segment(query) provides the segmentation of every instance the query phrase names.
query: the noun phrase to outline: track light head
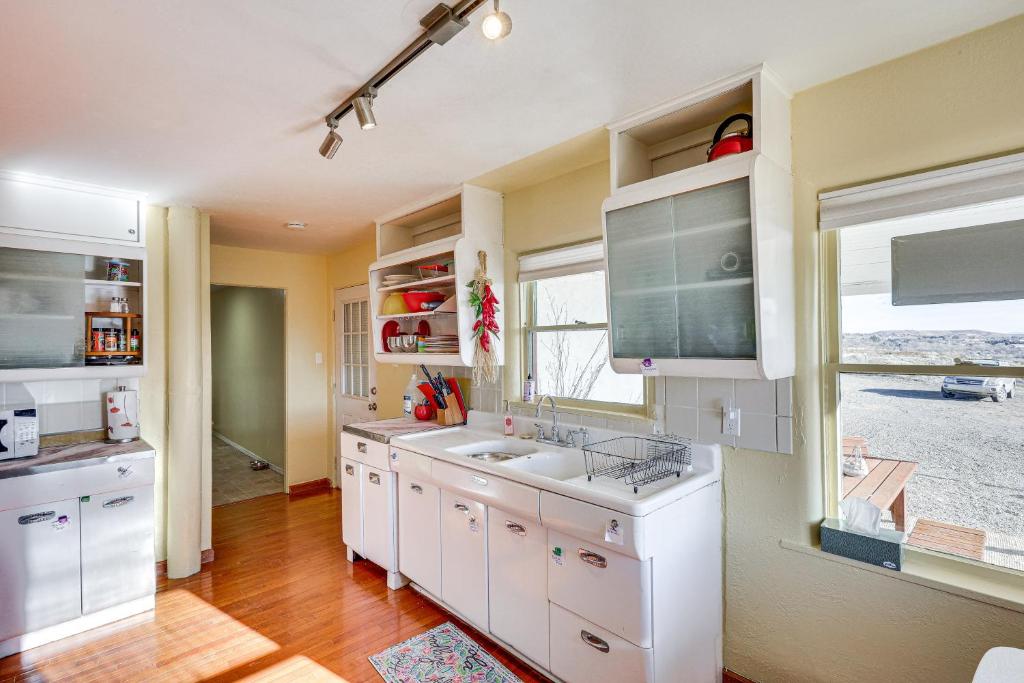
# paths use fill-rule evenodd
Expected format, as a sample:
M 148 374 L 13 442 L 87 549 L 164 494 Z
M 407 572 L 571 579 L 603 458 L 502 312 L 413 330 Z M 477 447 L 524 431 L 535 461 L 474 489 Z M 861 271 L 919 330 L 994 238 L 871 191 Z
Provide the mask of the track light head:
M 360 96 L 353 101 L 353 105 L 360 127 L 364 130 L 369 130 L 376 127 L 376 123 L 372 108 L 373 96 L 369 93 Z
M 480 27 L 485 37 L 491 40 L 498 40 L 508 35 L 511 31 L 512 21 L 508 14 L 500 11 L 498 0 L 494 0 L 493 11 L 485 16 Z
M 337 126 L 337 122 L 328 124 L 329 130 L 324 140 L 320 146 L 319 151 L 320 155 L 327 159 L 332 159 L 340 147 L 343 141 L 342 137 L 336 132 Z

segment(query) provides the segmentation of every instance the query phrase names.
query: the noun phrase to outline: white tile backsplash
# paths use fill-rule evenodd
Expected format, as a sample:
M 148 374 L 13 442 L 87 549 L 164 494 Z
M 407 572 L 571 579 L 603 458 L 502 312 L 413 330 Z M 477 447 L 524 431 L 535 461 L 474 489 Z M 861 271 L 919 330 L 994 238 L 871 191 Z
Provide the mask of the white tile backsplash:
M 736 380 L 735 385 L 735 405 L 742 411 L 776 415 L 776 387 L 774 381 L 760 380 Z
M 666 384 L 666 399 L 665 403 L 668 405 L 694 407 L 698 407 L 698 380 L 693 378 L 673 377 L 662 378 Z
M 722 433 L 722 413 L 720 409 L 718 410 L 699 410 L 698 441 L 704 443 L 718 443 L 723 445 L 736 446 L 736 437 L 731 435 L 726 435 Z
M 736 439 L 737 447 L 772 452 L 777 452 L 777 418 L 775 414 L 762 414 L 741 411 L 741 424 L 740 434 Z
M 139 386 L 138 378 L 122 379 L 94 379 L 26 382 L 22 383 L 35 400 L 38 410 L 41 434 L 49 434 L 100 429 L 104 427 L 105 414 L 103 403 L 105 393 L 123 385 L 130 389 L 137 391 Z M 1 385 L 5 397 L 7 393 L 6 385 Z
M 702 410 L 715 410 L 720 413 L 722 409 L 735 399 L 734 380 L 728 379 L 707 379 L 701 378 L 698 384 L 698 400 L 697 407 Z
M 667 433 L 697 439 L 699 434 L 699 412 L 696 407 L 676 406 L 664 406 L 665 420 L 664 428 Z

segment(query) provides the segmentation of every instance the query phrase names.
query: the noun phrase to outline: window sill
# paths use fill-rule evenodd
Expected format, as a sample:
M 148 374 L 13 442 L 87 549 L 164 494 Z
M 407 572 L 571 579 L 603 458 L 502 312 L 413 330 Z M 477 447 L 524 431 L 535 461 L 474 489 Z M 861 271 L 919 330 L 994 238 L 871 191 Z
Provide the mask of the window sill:
M 647 408 L 643 406 L 638 406 L 633 410 L 626 408 L 619 410 L 604 408 L 592 408 L 569 404 L 564 405 L 555 398 L 560 416 L 569 415 L 609 420 L 627 420 L 639 422 L 648 427 L 654 420 L 648 416 Z M 521 416 L 532 417 L 538 406 L 536 403 L 527 403 L 522 401 L 510 400 L 508 405 Z M 541 408 L 542 413 L 550 410 L 550 405 L 546 402 Z
M 1000 568 L 921 549 L 905 547 L 903 571 L 893 571 L 822 551 L 818 547 L 783 539 L 778 542 L 782 548 L 822 560 L 834 562 L 880 575 L 1021 613 L 1024 613 L 1024 583 L 1021 572 Z

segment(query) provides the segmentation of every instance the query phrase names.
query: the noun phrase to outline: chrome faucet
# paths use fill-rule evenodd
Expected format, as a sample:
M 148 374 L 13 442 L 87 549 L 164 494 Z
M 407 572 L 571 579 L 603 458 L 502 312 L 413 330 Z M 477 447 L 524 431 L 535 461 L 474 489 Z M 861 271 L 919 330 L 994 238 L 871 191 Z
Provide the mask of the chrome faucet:
M 552 413 L 552 428 L 549 436 L 545 436 L 544 424 L 538 423 L 533 423 L 537 429 L 536 442 L 571 448 L 577 448 L 583 446 L 588 436 L 587 428 L 571 429 L 567 432 L 565 440 L 561 438 L 557 405 L 552 395 L 545 395 L 540 398 L 535 411 L 535 418 L 540 418 L 542 405 L 546 398 L 551 405 Z M 579 436 L 581 443 L 576 443 Z

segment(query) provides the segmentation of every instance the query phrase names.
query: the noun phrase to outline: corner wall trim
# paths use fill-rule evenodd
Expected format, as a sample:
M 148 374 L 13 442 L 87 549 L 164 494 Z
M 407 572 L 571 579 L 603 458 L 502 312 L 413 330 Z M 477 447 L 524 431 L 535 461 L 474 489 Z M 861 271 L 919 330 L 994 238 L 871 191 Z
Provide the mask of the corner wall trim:
M 254 460 L 266 463 L 272 471 L 284 476 L 284 469 L 281 467 L 272 463 L 248 449 L 220 433 L 214 430 L 212 435 L 228 444 Z
M 331 488 L 331 482 L 327 477 L 315 480 L 289 485 L 289 495 L 293 496 L 308 495 L 326 492 L 330 492 Z

